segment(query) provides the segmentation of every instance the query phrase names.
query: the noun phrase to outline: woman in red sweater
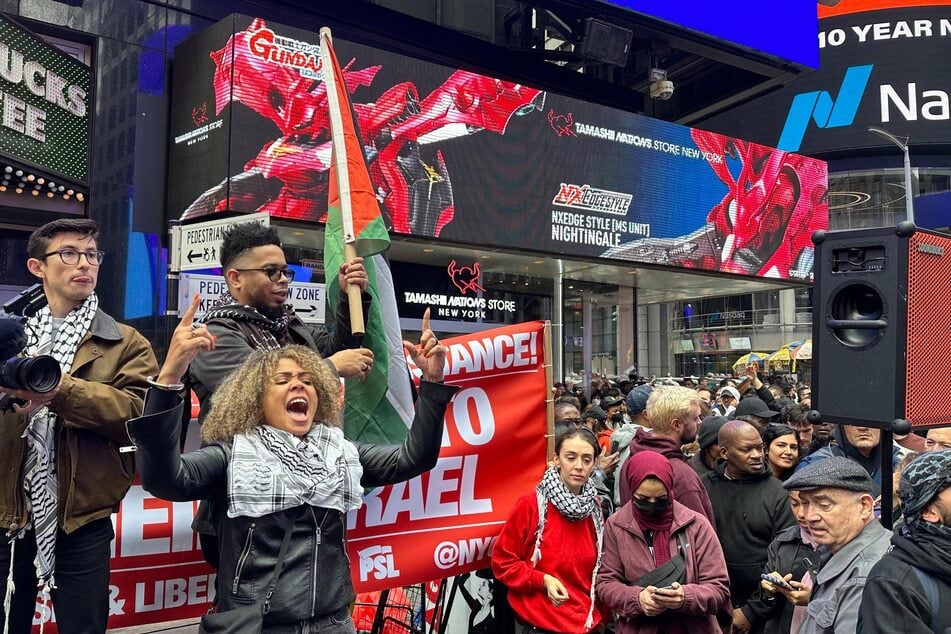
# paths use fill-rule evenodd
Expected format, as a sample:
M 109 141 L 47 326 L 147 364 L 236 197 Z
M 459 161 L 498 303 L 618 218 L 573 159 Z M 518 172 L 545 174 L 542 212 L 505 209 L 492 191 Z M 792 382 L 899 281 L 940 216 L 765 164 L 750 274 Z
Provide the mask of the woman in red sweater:
M 519 499 L 509 516 L 493 549 L 492 569 L 497 579 L 509 587 L 508 601 L 521 623 L 519 634 L 546 633 L 584 634 L 598 627 L 604 616 L 595 601 L 594 582 L 600 562 L 604 520 L 590 475 L 594 469 L 599 451 L 598 441 L 593 432 L 584 427 L 573 427 L 558 437 L 555 446 L 554 466 L 547 469 L 536 491 Z

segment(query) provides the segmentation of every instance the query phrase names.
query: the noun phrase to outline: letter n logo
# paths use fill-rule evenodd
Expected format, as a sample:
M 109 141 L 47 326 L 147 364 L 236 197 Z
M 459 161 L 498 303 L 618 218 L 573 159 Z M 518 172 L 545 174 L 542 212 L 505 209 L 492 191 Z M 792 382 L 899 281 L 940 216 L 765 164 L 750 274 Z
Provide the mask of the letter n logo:
M 852 66 L 847 69 L 835 100 L 834 101 L 828 91 L 817 91 L 799 94 L 794 97 L 781 135 L 776 147 L 786 151 L 798 151 L 801 145 L 811 117 L 819 128 L 847 127 L 853 122 L 874 65 Z

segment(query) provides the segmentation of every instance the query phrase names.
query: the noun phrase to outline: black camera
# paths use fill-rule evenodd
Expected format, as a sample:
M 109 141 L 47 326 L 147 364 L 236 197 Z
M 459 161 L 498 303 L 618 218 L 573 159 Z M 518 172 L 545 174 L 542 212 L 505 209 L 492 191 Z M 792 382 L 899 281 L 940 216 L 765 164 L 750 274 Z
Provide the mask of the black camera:
M 8 359 L 0 362 L 0 390 L 9 389 L 43 393 L 53 390 L 60 382 L 62 372 L 59 362 L 51 355 L 41 355 L 30 357 L 17 357 L 27 346 L 27 338 L 22 321 L 45 305 L 45 296 L 40 285 L 35 285 L 3 305 L 4 316 L 0 320 L 0 359 Z
M 62 373 L 60 365 L 53 356 L 45 355 L 33 357 L 14 357 L 0 364 L 0 392 L 5 388 L 40 393 L 45 393 L 51 391 L 59 384 Z

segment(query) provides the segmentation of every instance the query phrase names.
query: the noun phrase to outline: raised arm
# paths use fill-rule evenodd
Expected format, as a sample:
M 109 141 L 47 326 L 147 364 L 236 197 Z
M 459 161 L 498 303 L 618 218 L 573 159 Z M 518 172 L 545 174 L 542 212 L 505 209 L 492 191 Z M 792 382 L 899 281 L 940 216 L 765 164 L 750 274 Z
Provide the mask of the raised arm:
M 129 421 L 127 425 L 128 433 L 136 446 L 136 463 L 145 489 L 159 498 L 178 501 L 208 498 L 210 493 L 223 486 L 226 475 L 227 455 L 221 446 L 213 445 L 181 457 L 179 449 L 181 416 L 184 403 L 174 386 L 178 383 L 199 351 L 214 349 L 215 338 L 204 325 L 193 329 L 193 321 L 199 305 L 197 294 L 170 339 L 165 361 L 156 380 L 156 387 L 151 388 L 147 395 L 143 416 Z

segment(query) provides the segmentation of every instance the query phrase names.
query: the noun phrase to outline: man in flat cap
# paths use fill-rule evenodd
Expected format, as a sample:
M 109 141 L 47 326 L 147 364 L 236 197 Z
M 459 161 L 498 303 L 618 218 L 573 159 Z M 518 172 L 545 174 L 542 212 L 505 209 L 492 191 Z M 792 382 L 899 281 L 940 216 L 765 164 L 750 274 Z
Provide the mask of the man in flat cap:
M 860 609 L 858 631 L 872 633 L 912 633 L 947 632 L 951 628 L 951 571 L 951 449 L 925 453 L 913 460 L 902 473 L 899 491 L 905 522 L 892 539 L 892 548 L 872 569 L 868 577 Z
M 820 563 L 801 582 L 788 578 L 788 583 L 797 591 L 806 589 L 811 582 L 813 587 L 806 609 L 794 612 L 791 631 L 800 634 L 814 634 L 830 632 L 855 632 L 867 575 L 888 549 L 892 533 L 874 519 L 873 482 L 866 469 L 849 458 L 830 457 L 796 473 L 783 484 L 785 489 L 798 491 L 812 537 L 820 546 Z M 790 592 L 774 585 L 775 590 L 793 600 Z

